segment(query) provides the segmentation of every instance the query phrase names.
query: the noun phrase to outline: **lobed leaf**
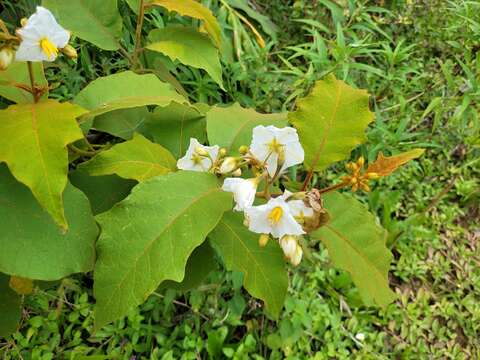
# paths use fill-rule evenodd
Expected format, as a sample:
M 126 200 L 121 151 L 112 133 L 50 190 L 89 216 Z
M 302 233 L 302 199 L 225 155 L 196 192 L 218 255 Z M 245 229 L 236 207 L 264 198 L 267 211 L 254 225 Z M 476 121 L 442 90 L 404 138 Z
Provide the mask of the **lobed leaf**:
M 203 24 L 206 31 L 214 41 L 218 48 L 221 44 L 221 29 L 216 19 L 210 10 L 195 0 L 184 0 L 180 1 L 176 0 L 147 0 L 149 5 L 155 5 L 163 7 L 170 11 L 174 11 L 183 16 L 188 16 L 203 21 Z
M 162 53 L 167 56 L 173 61 L 178 60 L 182 63 L 197 68 L 203 69 L 211 76 L 213 80 L 223 88 L 222 73 L 218 50 L 212 43 L 207 36 L 190 27 L 175 25 L 159 29 L 155 29 L 150 32 L 148 37 L 150 44 L 146 46 L 147 49 Z
M 119 40 L 122 36 L 122 19 L 117 7 L 117 0 L 43 0 L 42 4 L 52 12 L 59 23 L 65 28 L 70 31 L 76 36 L 93 44 L 104 50 L 118 50 L 120 47 Z
M 336 79 L 332 74 L 325 79 L 317 82 L 309 95 L 298 100 L 296 111 L 289 113 L 288 119 L 298 131 L 301 143 L 305 151 L 305 166 L 318 172 L 333 163 L 348 157 L 352 149 L 366 140 L 364 132 L 370 122 L 374 120 L 374 115 L 369 109 L 369 97 L 366 91 L 352 88 L 344 82 Z
M 92 271 L 95 258 L 94 244 L 99 232 L 91 212 L 88 200 L 80 191 L 69 184 L 64 191 L 65 205 L 65 214 L 70 226 L 68 232 L 63 232 L 55 223 L 46 211 L 38 205 L 28 188 L 15 180 L 4 166 L 0 166 L 0 218 L 2 222 L 0 234 L 0 271 L 13 276 L 39 280 L 57 280 L 75 273 Z
M 166 174 L 176 169 L 176 161 L 170 152 L 160 145 L 151 142 L 140 134 L 134 134 L 133 139 L 113 146 L 111 149 L 102 152 L 87 162 L 80 165 L 79 168 L 93 176 L 107 175 L 116 174 L 121 177 L 127 179 L 133 179 L 141 182 L 155 176 Z
M 99 78 L 95 80 L 88 85 L 75 97 L 74 102 L 79 105 L 90 111 L 87 115 L 89 117 L 94 117 L 114 110 L 138 107 L 148 105 L 154 105 L 165 106 L 174 101 L 182 103 L 187 101 L 180 95 L 168 84 L 162 82 L 154 74 L 149 74 L 139 75 L 131 71 L 125 71 L 120 73 Z
M 264 301 L 267 312 L 274 317 L 278 317 L 283 306 L 288 286 L 288 278 L 282 250 L 276 242 L 270 240 L 266 247 L 261 247 L 258 243 L 259 235 L 248 230 L 243 223 L 243 215 L 232 211 L 225 214 L 218 225 L 209 236 L 212 245 L 217 249 L 224 261 L 226 268 L 231 271 L 240 271 L 244 273 L 244 287 L 251 295 Z
M 324 204 L 330 215 L 330 221 L 319 229 L 311 234 L 312 238 L 319 238 L 326 246 L 332 261 L 335 266 L 350 273 L 353 281 L 357 287 L 363 300 L 366 305 L 374 305 L 385 307 L 393 301 L 395 297 L 388 284 L 388 273 L 392 255 L 385 244 L 386 236 L 385 230 L 378 225 L 373 215 L 367 210 L 365 206 L 351 196 L 334 192 L 324 195 Z
M 60 103 L 54 100 L 46 100 L 38 103 L 13 105 L 4 110 L 0 110 L 0 131 L 2 138 L 0 145 L 0 162 L 6 162 L 15 178 L 29 187 L 37 200 L 51 215 L 58 224 L 64 228 L 68 228 L 64 212 L 62 194 L 67 182 L 68 158 L 66 145 L 84 137 L 75 119 L 86 112 L 79 106 L 68 103 Z
M 211 144 L 216 144 L 227 149 L 233 154 L 238 154 L 238 150 L 241 145 L 250 145 L 252 138 L 252 132 L 253 128 L 259 125 L 267 126 L 272 125 L 279 127 L 283 127 L 287 125 L 287 114 L 283 113 L 271 114 L 261 114 L 252 109 L 243 108 L 237 103 L 226 107 L 214 106 L 207 113 L 207 129 L 208 139 Z
M 372 163 L 368 165 L 366 172 L 369 173 L 375 173 L 381 176 L 386 176 L 390 174 L 394 171 L 399 167 L 413 159 L 420 157 L 424 153 L 425 149 L 416 149 L 396 155 L 390 157 L 386 157 L 380 152 L 376 160 Z
M 0 71 L 0 96 L 1 96 L 16 103 L 34 103 L 33 95 L 29 92 L 16 86 L 20 84 L 30 87 L 30 81 L 28 67 L 26 62 L 13 62 L 6 70 Z M 42 62 L 32 62 L 33 72 L 37 86 L 48 88 L 48 83 L 45 77 Z M 44 99 L 48 97 L 48 91 L 43 94 Z
M 217 224 L 224 212 L 231 207 L 231 195 L 222 191 L 215 176 L 207 173 L 182 171 L 162 176 L 156 177 L 138 185 L 133 190 L 131 195 L 108 211 L 96 217 L 102 229 L 102 233 L 97 243 L 98 257 L 94 274 L 94 291 L 97 302 L 95 310 L 95 328 L 99 328 L 107 323 L 123 316 L 132 308 L 140 304 L 165 280 L 183 281 L 186 263 L 193 250 L 203 242 L 208 234 Z
M 0 338 L 4 338 L 8 336 L 16 330 L 21 318 L 21 299 L 9 286 L 9 277 L 3 274 L 0 274 Z

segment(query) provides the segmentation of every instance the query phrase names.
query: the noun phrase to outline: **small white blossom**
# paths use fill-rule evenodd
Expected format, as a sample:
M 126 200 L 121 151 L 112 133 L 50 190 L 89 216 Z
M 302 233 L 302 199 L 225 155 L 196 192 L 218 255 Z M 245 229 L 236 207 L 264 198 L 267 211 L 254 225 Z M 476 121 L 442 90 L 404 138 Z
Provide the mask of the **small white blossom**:
M 360 341 L 364 341 L 365 339 L 365 334 L 363 333 L 357 333 L 355 336 L 356 339 Z
M 291 213 L 288 205 L 282 197 L 277 197 L 269 200 L 267 204 L 251 207 L 245 210 L 248 221 L 248 226 L 251 231 L 262 234 L 272 234 L 273 237 L 277 238 L 281 238 L 285 235 L 299 235 L 304 234 L 302 227 L 297 222 Z
M 304 151 L 300 143 L 296 129 L 291 127 L 279 128 L 272 126 L 264 126 L 258 125 L 253 130 L 253 136 L 250 148 L 251 153 L 259 160 L 266 163 L 268 173 L 273 177 L 277 171 L 277 167 L 281 165 L 280 172 L 294 165 L 303 163 L 304 159 Z
M 31 61 L 35 62 L 44 61 L 53 61 L 57 58 L 59 50 L 67 45 L 71 34 L 58 24 L 52 13 L 44 7 L 38 6 L 35 13 L 28 19 L 25 25 L 17 31 L 22 40 L 16 54 L 16 61 Z
M 234 210 L 239 211 L 243 211 L 252 206 L 254 201 L 259 180 L 256 178 L 249 179 L 235 178 L 225 178 L 222 188 L 225 191 L 233 193 L 234 199 L 236 203 Z
M 301 247 L 298 243 L 298 239 L 296 236 L 286 235 L 279 240 L 279 243 L 283 251 L 286 258 L 295 266 L 296 266 L 301 262 L 303 251 Z
M 205 146 L 199 143 L 197 139 L 191 137 L 189 147 L 184 157 L 180 158 L 177 162 L 178 169 L 202 172 L 206 172 L 211 169 L 218 156 L 219 149 L 219 145 L 211 146 Z

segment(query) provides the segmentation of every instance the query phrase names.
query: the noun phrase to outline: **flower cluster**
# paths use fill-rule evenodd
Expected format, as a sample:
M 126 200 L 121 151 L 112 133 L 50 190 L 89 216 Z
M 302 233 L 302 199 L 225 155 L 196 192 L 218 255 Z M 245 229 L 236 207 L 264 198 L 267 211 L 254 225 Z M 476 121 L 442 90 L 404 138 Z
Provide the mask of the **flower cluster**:
M 233 193 L 235 204 L 234 211 L 244 211 L 246 225 L 250 231 L 260 234 L 260 245 L 265 246 L 270 236 L 277 239 L 287 259 L 294 265 L 298 265 L 302 259 L 303 251 L 299 241 L 302 235 L 306 233 L 304 225 L 317 216 L 316 211 L 309 205 L 306 194 L 302 192 L 292 193 L 286 190 L 281 194 L 271 195 L 270 189 L 289 167 L 303 163 L 304 159 L 304 151 L 299 141 L 297 131 L 292 127 L 279 128 L 272 126 L 258 126 L 253 129 L 252 141 L 249 147 L 243 145 L 239 150 L 241 156 L 237 157 L 226 156 L 227 151 L 216 146 L 204 146 L 195 139 L 190 139 L 190 145 L 184 157 L 178 160 L 177 167 L 183 170 L 212 172 L 219 175 L 228 176 L 224 180 L 222 190 Z M 242 168 L 255 176 L 247 179 L 241 178 Z M 265 199 L 262 204 L 254 205 L 256 198 Z M 257 191 L 263 183 L 262 191 Z

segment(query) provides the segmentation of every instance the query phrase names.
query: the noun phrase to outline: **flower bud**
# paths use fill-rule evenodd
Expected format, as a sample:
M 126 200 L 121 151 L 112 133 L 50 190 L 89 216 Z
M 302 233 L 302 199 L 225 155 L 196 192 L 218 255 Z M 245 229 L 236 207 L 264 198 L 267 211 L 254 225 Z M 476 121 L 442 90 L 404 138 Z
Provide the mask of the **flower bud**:
M 14 57 L 14 50 L 9 47 L 5 47 L 0 50 L 0 70 L 2 71 L 7 69 L 12 62 Z
M 226 155 L 227 153 L 227 149 L 223 148 L 220 148 L 219 152 L 219 156 L 222 157 Z
M 220 167 L 220 173 L 223 174 L 225 174 L 234 171 L 237 166 L 237 159 L 233 157 L 229 157 L 225 158 Z
M 297 237 L 295 236 L 290 235 L 286 235 L 281 238 L 279 242 L 285 256 L 286 257 L 291 260 L 293 258 L 294 258 L 297 247 Z
M 26 25 L 28 21 L 28 19 L 26 18 L 22 18 L 20 21 L 20 23 L 22 27 L 26 26 Z
M 301 246 L 297 244 L 297 245 L 294 256 L 291 258 L 290 259 L 290 263 L 291 261 L 292 265 L 297 266 L 299 265 L 302 259 L 303 254 L 303 250 Z
M 267 244 L 270 238 L 270 235 L 268 234 L 261 234 L 259 238 L 259 243 L 260 247 L 265 247 Z
M 381 176 L 377 173 L 373 172 L 370 172 L 366 174 L 366 177 L 369 179 L 379 179 L 380 177 Z
M 243 146 L 240 146 L 239 151 L 240 154 L 244 155 L 248 153 L 249 149 L 249 147 L 245 145 L 241 145 Z
M 195 148 L 195 153 L 201 156 L 208 157 L 209 155 L 209 154 L 203 147 L 199 146 Z
M 236 169 L 236 170 L 232 172 L 232 176 L 236 177 L 240 177 L 242 174 L 242 170 L 239 168 Z
M 362 168 L 364 166 L 365 162 L 365 160 L 363 156 L 360 156 L 357 161 L 357 164 L 359 168 Z
M 74 60 L 78 58 L 78 54 L 76 50 L 73 46 L 67 44 L 64 48 L 61 49 L 61 52 L 71 59 Z

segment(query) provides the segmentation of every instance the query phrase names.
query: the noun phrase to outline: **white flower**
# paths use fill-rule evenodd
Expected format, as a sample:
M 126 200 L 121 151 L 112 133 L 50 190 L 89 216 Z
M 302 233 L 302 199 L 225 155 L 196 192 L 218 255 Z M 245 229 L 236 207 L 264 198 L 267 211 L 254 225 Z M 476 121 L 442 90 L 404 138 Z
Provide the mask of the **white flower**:
M 257 178 L 248 179 L 236 178 L 225 178 L 222 188 L 225 191 L 233 193 L 234 199 L 236 203 L 234 210 L 239 211 L 243 211 L 252 206 L 255 198 L 257 188 L 259 181 Z
M 266 163 L 267 169 L 270 176 L 274 176 L 277 170 L 277 167 L 281 165 L 280 172 L 293 165 L 300 164 L 304 161 L 304 151 L 300 143 L 296 129 L 290 127 L 280 128 L 273 126 L 261 126 L 261 125 L 254 128 L 252 142 L 250 148 L 251 153 L 259 160 Z
M 314 217 L 314 210 L 306 205 L 303 200 L 287 200 L 293 194 L 286 189 L 282 197 L 287 203 L 290 209 L 290 211 L 293 216 L 300 224 L 304 223 L 305 218 Z
M 44 7 L 38 6 L 35 13 L 31 15 L 24 27 L 16 31 L 22 40 L 16 54 L 16 61 L 54 61 L 58 55 L 59 49 L 64 48 L 68 43 L 71 34 L 58 24 L 52 13 Z
M 251 207 L 246 210 L 246 216 L 248 220 L 249 229 L 255 233 L 266 234 L 270 233 L 276 238 L 281 238 L 285 235 L 299 235 L 304 234 L 302 227 L 298 224 L 291 213 L 288 205 L 282 197 L 277 197 L 269 200 L 267 204 Z
M 301 247 L 298 243 L 298 239 L 296 236 L 286 235 L 279 240 L 279 243 L 283 251 L 286 258 L 295 266 L 297 266 L 301 262 L 303 251 Z
M 178 169 L 196 171 L 201 172 L 205 172 L 209 171 L 218 157 L 219 147 L 218 145 L 212 146 L 205 146 L 199 143 L 197 139 L 191 137 L 189 147 L 184 157 L 180 158 L 177 162 Z

